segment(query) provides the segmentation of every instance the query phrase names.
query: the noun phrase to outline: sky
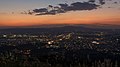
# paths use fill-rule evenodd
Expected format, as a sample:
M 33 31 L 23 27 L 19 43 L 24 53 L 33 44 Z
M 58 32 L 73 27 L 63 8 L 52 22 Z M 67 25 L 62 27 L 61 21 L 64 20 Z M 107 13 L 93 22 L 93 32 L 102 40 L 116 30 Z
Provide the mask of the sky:
M 115 24 L 120 25 L 120 0 L 104 0 L 106 1 L 99 0 L 95 0 L 96 1 L 94 2 L 90 2 L 94 0 L 60 0 L 0 0 L 0 27 L 5 26 L 30 26 L 34 25 L 51 24 L 92 24 L 96 23 L 105 24 Z M 63 5 L 60 5 L 61 4 Z

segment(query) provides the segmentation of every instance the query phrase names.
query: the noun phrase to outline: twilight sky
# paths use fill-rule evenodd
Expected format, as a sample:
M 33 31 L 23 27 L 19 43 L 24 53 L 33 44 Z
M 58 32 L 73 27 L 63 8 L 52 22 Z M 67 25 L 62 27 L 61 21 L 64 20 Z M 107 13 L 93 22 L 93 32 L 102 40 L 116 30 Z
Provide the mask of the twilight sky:
M 94 2 L 88 2 L 88 0 L 0 0 L 0 26 L 23 26 L 47 24 L 90 24 L 94 23 L 109 24 L 115 24 L 120 25 L 120 0 L 105 0 L 105 5 L 104 2 L 102 4 L 102 0 L 95 0 L 96 1 Z M 90 1 L 94 1 L 94 0 L 92 0 Z M 61 4 L 63 5 L 58 5 Z M 68 6 L 65 6 L 66 5 Z

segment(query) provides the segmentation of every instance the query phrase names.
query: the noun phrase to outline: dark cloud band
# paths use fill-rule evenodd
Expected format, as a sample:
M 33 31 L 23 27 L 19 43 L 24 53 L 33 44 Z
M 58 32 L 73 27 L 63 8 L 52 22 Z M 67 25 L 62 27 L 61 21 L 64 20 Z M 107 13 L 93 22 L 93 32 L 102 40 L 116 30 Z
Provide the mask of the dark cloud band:
M 48 7 L 46 8 L 33 9 L 33 10 L 28 12 L 27 14 L 33 15 L 31 14 L 40 15 L 54 15 L 62 13 L 65 13 L 71 11 L 78 11 L 89 10 L 87 11 L 97 9 L 98 7 L 105 4 L 106 3 L 105 0 L 92 0 L 88 0 L 88 2 L 75 2 L 70 4 L 70 5 L 66 3 L 62 4 L 58 4 L 58 6 L 48 5 Z M 99 4 L 100 5 L 96 4 L 96 1 L 100 2 L 99 3 Z M 26 14 L 26 12 L 22 13 L 25 14 Z
M 76 3 L 72 3 L 71 5 L 65 4 L 67 3 L 63 4 L 58 4 L 58 6 L 55 6 L 55 7 L 51 5 L 48 6 L 48 8 L 46 8 L 34 9 L 33 12 L 34 13 L 37 15 L 55 15 L 61 13 L 65 13 L 69 11 L 75 11 L 86 10 L 90 10 L 97 9 L 98 6 L 100 6 L 92 3 L 86 2 L 74 2 Z

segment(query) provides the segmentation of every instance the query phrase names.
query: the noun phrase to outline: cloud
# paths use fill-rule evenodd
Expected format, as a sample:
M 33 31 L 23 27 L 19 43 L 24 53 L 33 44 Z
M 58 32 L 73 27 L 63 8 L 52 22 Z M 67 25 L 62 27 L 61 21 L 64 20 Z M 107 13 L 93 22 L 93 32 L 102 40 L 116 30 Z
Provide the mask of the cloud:
M 48 12 L 47 8 L 42 8 L 38 9 L 34 9 L 33 12 L 38 13 Z
M 68 7 L 68 11 L 72 11 L 81 10 L 90 10 L 97 9 L 97 8 L 99 5 L 88 3 L 90 2 L 82 2 L 84 3 L 78 2 L 74 2 L 76 3 L 72 3 L 71 6 Z
M 58 6 L 48 5 L 48 7 L 44 8 L 34 9 L 31 11 L 26 12 L 28 13 L 24 12 L 23 13 L 23 14 L 27 14 L 34 15 L 32 14 L 37 15 L 54 15 L 62 13 L 66 13 L 70 11 L 83 11 L 88 10 L 88 11 L 96 9 L 101 9 L 97 7 L 102 7 L 100 6 L 106 4 L 107 1 L 111 1 L 112 3 L 112 0 L 89 0 L 86 2 L 75 2 L 70 4 L 64 3 L 56 5 Z M 117 4 L 117 2 L 113 2 L 116 4 Z
M 65 3 L 66 4 L 59 4 L 59 5 L 61 8 L 62 9 L 66 10 L 69 6 L 69 5 Z
M 96 0 L 89 0 L 88 2 L 94 3 Z
M 58 6 L 47 5 L 49 6 L 47 8 L 43 8 L 31 10 L 34 12 L 30 12 L 30 10 L 28 14 L 42 15 L 55 15 L 61 13 L 65 13 L 71 11 L 76 11 L 89 10 L 97 9 L 98 6 L 100 6 L 93 3 L 87 2 L 74 2 L 76 3 L 72 3 L 69 5 L 66 3 L 62 4 L 58 4 Z
M 100 2 L 98 3 L 102 5 L 105 4 L 105 0 L 98 0 Z M 90 0 L 87 2 L 94 3 L 97 1 L 97 0 Z M 110 1 L 112 0 L 108 0 Z
M 32 15 L 34 13 L 30 11 L 30 10 L 26 11 L 28 12 L 24 11 L 19 14 L 25 14 L 28 15 L 26 14 Z M 14 13 L 13 12 L 13 14 L 14 14 Z
M 105 4 L 105 0 L 99 0 L 99 2 L 101 5 Z
M 116 4 L 117 4 L 117 2 L 113 2 Z

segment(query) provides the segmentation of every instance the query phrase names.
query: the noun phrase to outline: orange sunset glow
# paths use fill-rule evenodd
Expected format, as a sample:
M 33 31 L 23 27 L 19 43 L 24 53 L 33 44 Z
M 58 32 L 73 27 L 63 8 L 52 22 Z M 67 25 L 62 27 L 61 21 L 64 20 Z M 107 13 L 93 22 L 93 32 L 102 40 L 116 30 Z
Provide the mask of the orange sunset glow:
M 10 13 L 4 14 L 1 13 L 0 16 L 0 26 L 30 26 L 35 25 L 50 24 L 91 24 L 95 23 L 108 24 L 120 24 L 119 21 L 120 23 L 120 10 L 119 10 L 115 8 L 114 7 L 114 11 L 113 8 L 100 8 L 102 9 L 98 9 L 89 11 L 70 11 L 66 13 L 64 13 L 53 15 L 46 15 L 40 16 L 28 15 L 20 14 L 16 12 L 13 14 Z

